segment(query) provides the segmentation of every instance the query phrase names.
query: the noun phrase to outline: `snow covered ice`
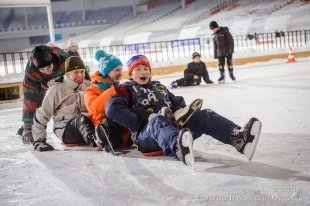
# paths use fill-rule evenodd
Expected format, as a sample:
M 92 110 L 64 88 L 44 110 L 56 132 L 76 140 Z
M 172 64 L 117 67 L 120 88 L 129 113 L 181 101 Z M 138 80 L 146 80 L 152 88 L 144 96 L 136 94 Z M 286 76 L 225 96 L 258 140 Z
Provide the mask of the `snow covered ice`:
M 184 95 L 187 104 L 196 98 L 204 99 L 203 108 L 209 108 L 243 126 L 253 116 L 259 118 L 263 124 L 261 136 L 254 156 L 251 162 L 229 145 L 224 145 L 207 136 L 203 136 L 194 142 L 196 161 L 196 172 L 192 172 L 191 168 L 169 157 L 144 157 L 138 152 L 131 152 L 123 157 L 115 156 L 86 147 L 67 148 L 61 145 L 49 126 L 48 140 L 55 148 L 54 152 L 35 152 L 32 145 L 23 145 L 20 136 L 16 135 L 17 128 L 21 126 L 21 102 L 8 104 L 0 104 L 0 205 L 164 205 L 310 205 L 310 69 L 310 59 L 304 58 L 293 64 L 286 64 L 283 60 L 236 66 L 235 74 L 237 81 L 233 82 L 228 79 L 226 84 L 202 85 L 195 87 L 178 88 L 170 91 L 177 95 Z M 182 76 L 182 73 L 152 77 L 167 84 Z M 211 80 L 216 81 L 219 75 L 217 69 L 209 69 Z

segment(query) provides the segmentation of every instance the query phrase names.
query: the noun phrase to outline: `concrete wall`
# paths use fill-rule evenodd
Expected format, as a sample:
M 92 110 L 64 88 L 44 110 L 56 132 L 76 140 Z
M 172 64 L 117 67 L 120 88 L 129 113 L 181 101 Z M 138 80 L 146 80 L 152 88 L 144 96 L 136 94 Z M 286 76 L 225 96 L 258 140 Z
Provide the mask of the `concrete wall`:
M 16 52 L 17 51 L 21 49 L 19 48 L 27 48 L 31 49 L 31 48 L 36 45 L 31 45 L 29 41 L 29 37 L 32 36 L 49 35 L 49 31 L 47 29 L 44 29 L 40 30 L 32 30 L 16 32 L 1 32 L 0 39 L 0 53 Z M 65 28 L 55 29 L 55 34 L 59 34 L 59 32 L 62 36 L 62 39 L 65 39 L 65 42 L 67 42 L 67 39 L 78 34 L 80 34 L 84 32 L 87 32 L 101 28 L 105 25 L 93 25 L 91 26 L 75 27 Z

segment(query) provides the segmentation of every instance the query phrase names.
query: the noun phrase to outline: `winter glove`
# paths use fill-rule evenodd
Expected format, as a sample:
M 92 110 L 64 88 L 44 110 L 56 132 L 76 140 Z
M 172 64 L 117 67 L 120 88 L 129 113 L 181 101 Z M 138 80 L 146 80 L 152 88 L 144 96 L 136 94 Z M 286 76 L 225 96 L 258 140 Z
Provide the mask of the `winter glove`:
M 35 150 L 42 152 L 43 151 L 49 151 L 54 150 L 53 146 L 49 145 L 51 144 L 46 143 L 46 141 L 35 141 L 33 144 Z
M 24 144 L 29 144 L 33 142 L 34 140 L 33 138 L 31 129 L 32 125 L 26 124 L 23 125 L 22 140 Z
M 130 87 L 125 85 L 121 85 L 113 87 L 115 88 L 116 93 L 124 97 L 125 99 L 129 100 L 131 99 L 130 94 Z
M 136 108 L 132 108 L 132 110 L 138 117 L 140 119 L 145 123 L 148 123 L 149 117 L 153 112 L 154 114 L 154 110 L 152 108 L 138 107 L 134 107 Z

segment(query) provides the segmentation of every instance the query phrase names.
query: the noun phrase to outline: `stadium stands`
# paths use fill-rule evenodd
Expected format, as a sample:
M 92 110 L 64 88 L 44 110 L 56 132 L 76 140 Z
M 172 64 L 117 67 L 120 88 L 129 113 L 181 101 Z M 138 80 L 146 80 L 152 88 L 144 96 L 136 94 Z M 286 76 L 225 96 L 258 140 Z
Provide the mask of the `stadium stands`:
M 255 33 L 281 31 L 291 31 L 301 29 L 306 29 L 310 28 L 309 15 L 310 4 L 305 1 L 295 0 L 214 0 L 192 0 L 182 9 L 180 0 L 153 1 L 152 5 L 148 4 L 148 1 L 138 1 L 138 6 L 145 5 L 151 9 L 144 12 L 139 11 L 137 16 L 133 16 L 131 1 L 115 0 L 108 3 L 97 0 L 93 0 L 91 4 L 87 3 L 84 18 L 79 5 L 73 5 L 73 0 L 65 1 L 53 2 L 53 13 L 55 28 L 67 28 L 93 25 L 97 25 L 95 34 L 93 28 L 89 28 L 89 34 L 85 33 L 85 29 L 79 33 L 78 31 L 70 32 L 70 35 L 74 34 L 78 40 L 87 40 L 90 46 L 99 46 L 103 38 L 109 38 L 113 37 L 109 44 L 122 44 L 124 39 L 128 36 L 137 35 L 148 32 L 148 42 L 173 40 L 187 36 L 193 38 L 210 37 L 212 33 L 208 27 L 209 21 L 216 20 L 221 26 L 228 26 L 234 35 L 245 35 L 248 33 Z M 1 8 L 0 17 L 1 22 L 0 29 L 3 32 L 16 32 L 26 30 L 38 30 L 47 29 L 47 18 L 45 8 L 28 8 L 27 12 L 28 18 L 28 29 L 25 23 L 25 8 L 13 8 L 7 9 Z M 193 31 L 190 35 L 188 31 Z M 187 31 L 188 35 L 184 35 Z M 63 41 L 67 41 L 66 37 Z

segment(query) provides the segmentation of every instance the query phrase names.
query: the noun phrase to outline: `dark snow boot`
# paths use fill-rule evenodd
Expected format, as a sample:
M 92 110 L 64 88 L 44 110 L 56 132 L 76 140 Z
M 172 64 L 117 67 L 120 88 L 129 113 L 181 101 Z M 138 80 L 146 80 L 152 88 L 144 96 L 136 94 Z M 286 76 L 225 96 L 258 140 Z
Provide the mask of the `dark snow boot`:
M 231 80 L 235 81 L 236 79 L 233 73 L 233 68 L 228 68 L 229 72 L 229 77 L 230 75 Z
M 194 163 L 195 163 L 193 147 L 193 138 L 191 132 L 188 128 L 184 128 L 179 131 L 179 135 L 177 141 L 175 151 L 175 153 L 179 160 L 181 160 L 184 164 L 189 165 L 191 165 L 193 168 L 194 170 Z
M 19 129 L 18 127 L 17 134 L 18 135 L 22 136 L 24 128 L 23 130 L 23 126 L 22 125 Z
M 103 149 L 104 147 L 105 151 L 110 152 L 114 155 L 115 155 L 115 152 L 112 143 L 110 142 L 108 128 L 104 127 L 106 126 L 102 124 L 99 124 L 99 125 L 95 127 L 95 142 L 99 148 Z
M 177 81 L 173 81 L 170 85 L 170 88 L 173 89 L 178 87 L 178 85 Z
M 175 120 L 176 123 L 178 128 L 182 128 L 186 123 L 188 120 L 194 113 L 195 112 L 200 110 L 202 106 L 203 100 L 201 99 L 196 99 L 193 101 L 185 107 L 177 110 L 177 111 L 174 112 L 174 116 Z
M 236 79 L 234 75 L 233 76 L 233 72 L 229 72 L 229 73 L 231 80 L 235 81 Z
M 208 84 L 212 84 L 215 83 L 211 80 L 210 80 L 208 72 L 207 71 L 204 77 L 206 83 Z
M 218 80 L 218 84 L 222 84 L 225 83 L 225 74 L 223 73 L 221 73 L 221 75 L 219 79 Z
M 243 154 L 250 160 L 251 160 L 254 154 L 260 134 L 261 129 L 262 125 L 260 121 L 256 118 L 254 117 L 249 120 L 249 122 L 242 128 L 235 128 L 232 132 L 230 136 L 231 143 L 237 150 L 238 151 Z
M 209 79 L 207 79 L 206 82 L 208 84 L 213 84 L 214 82 Z

